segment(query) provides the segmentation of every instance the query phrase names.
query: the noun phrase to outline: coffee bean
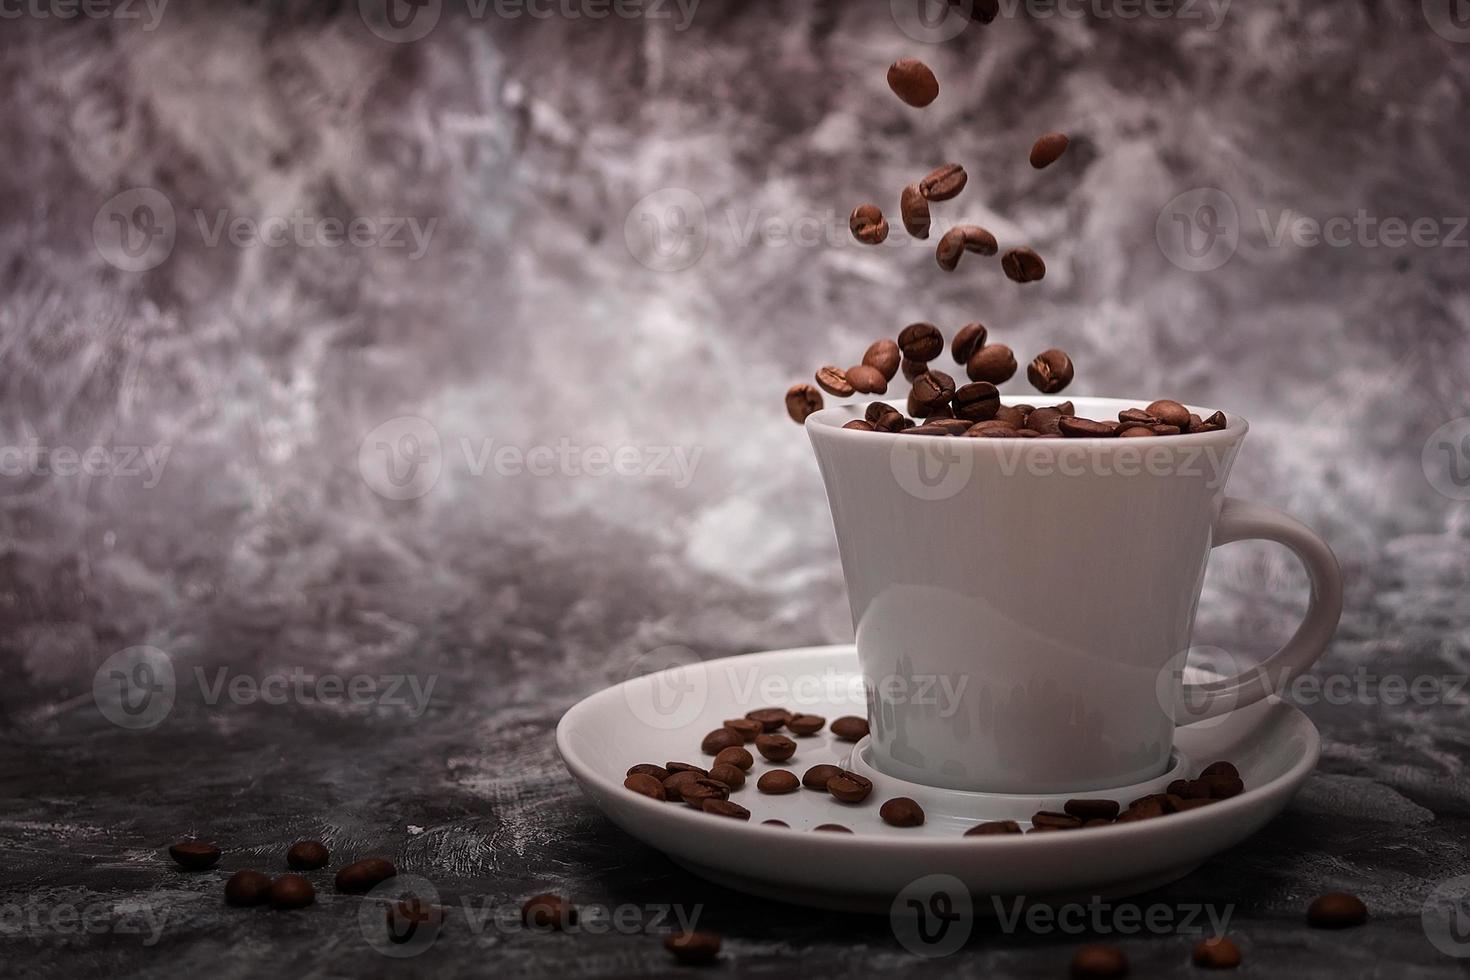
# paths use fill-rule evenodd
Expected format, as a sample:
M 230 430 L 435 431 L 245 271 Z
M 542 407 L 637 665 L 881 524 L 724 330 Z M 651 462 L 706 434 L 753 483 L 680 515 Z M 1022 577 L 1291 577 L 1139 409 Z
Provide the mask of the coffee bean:
M 998 244 L 993 234 L 981 227 L 972 225 L 954 226 L 942 236 L 936 248 L 936 260 L 940 267 L 946 271 L 954 271 L 963 253 L 967 251 L 984 256 L 993 256 L 998 249 Z
M 1210 785 L 1201 779 L 1186 781 L 1178 795 L 1186 799 L 1209 799 L 1211 794 Z
M 705 800 L 713 799 L 727 799 L 730 791 L 726 784 L 709 777 L 697 777 L 690 781 L 685 783 L 679 788 L 683 802 L 697 809 L 701 808 Z
M 865 777 L 849 771 L 843 771 L 828 781 L 826 789 L 833 797 L 842 802 L 851 804 L 860 803 L 868 797 L 872 790 L 873 786 L 872 782 Z
M 801 784 L 809 789 L 825 792 L 829 781 L 842 773 L 840 767 L 829 764 L 818 764 L 808 769 L 801 778 Z
M 905 103 L 914 107 L 924 107 L 932 103 L 939 95 L 939 84 L 932 70 L 921 61 L 911 58 L 902 58 L 892 64 L 887 71 L 887 80 L 890 88 Z
M 757 789 L 762 793 L 773 795 L 782 795 L 794 792 L 800 788 L 800 782 L 793 772 L 782 769 L 776 769 L 762 773 L 757 782 Z
M 1069 140 L 1065 134 L 1057 132 L 1045 134 L 1037 139 L 1032 148 L 1029 157 L 1029 162 L 1034 169 L 1042 169 L 1059 159 L 1068 146 Z
M 972 355 L 983 347 L 988 335 L 987 329 L 982 323 L 974 322 L 961 327 L 956 333 L 951 343 L 951 353 L 954 360 L 957 364 L 966 365 Z
M 945 428 L 937 424 L 932 425 L 926 424 L 925 425 L 917 426 L 905 430 L 900 434 L 907 435 L 917 436 L 948 437 L 952 434 Z
M 1002 419 L 992 419 L 973 424 L 965 435 L 970 438 L 1014 437 L 1016 430 L 1014 426 Z
M 663 788 L 666 800 L 673 802 L 683 802 L 683 791 L 685 787 L 691 784 L 702 776 L 698 773 L 684 771 L 672 773 L 663 783 Z
M 957 388 L 950 402 L 958 419 L 974 422 L 986 421 L 994 418 L 1000 406 L 1000 395 L 995 385 L 989 382 L 973 382 Z
M 795 754 L 797 747 L 795 742 L 785 736 L 776 734 L 763 734 L 757 738 L 755 744 L 758 752 L 769 761 L 780 762 L 787 760 Z
M 865 413 L 865 420 L 876 425 L 882 419 L 890 413 L 897 414 L 897 410 L 887 403 L 880 401 L 875 401 L 867 406 Z
M 1116 433 L 1117 424 L 1106 421 L 1098 421 L 1070 416 L 1063 416 L 1058 421 L 1059 429 L 1062 435 L 1071 438 L 1104 438 L 1113 437 Z
M 336 890 L 340 892 L 356 893 L 367 892 L 380 883 L 397 875 L 396 867 L 391 861 L 381 858 L 365 858 L 349 864 L 339 869 L 334 880 Z
M 1151 426 L 1147 426 L 1135 423 L 1121 423 L 1115 434 L 1119 438 L 1129 438 L 1152 437 L 1156 435 Z
M 1187 408 L 1178 402 L 1166 399 L 1161 399 L 1150 403 L 1145 410 L 1148 415 L 1152 416 L 1160 422 L 1182 428 L 1188 424 L 1190 414 Z
M 1062 415 L 1067 416 L 1076 414 L 1075 408 L 1071 400 L 1069 400 L 1049 407 L 1056 410 Z
M 888 233 L 888 224 L 880 208 L 873 204 L 862 204 L 855 208 L 850 217 L 850 229 L 854 237 L 862 244 L 877 245 L 886 240 Z
M 948 163 L 933 170 L 919 182 L 919 190 L 923 198 L 929 201 L 943 201 L 952 199 L 960 194 L 966 185 L 968 177 L 963 167 L 956 163 Z
M 722 722 L 722 727 L 730 729 L 739 733 L 747 743 L 753 741 L 756 736 L 761 733 L 763 727 L 760 723 L 748 718 L 737 718 L 735 719 L 727 719 Z
M 1309 925 L 1315 928 L 1338 929 L 1361 925 L 1367 919 L 1368 911 L 1364 903 L 1357 897 L 1351 894 L 1338 892 L 1321 895 L 1312 901 L 1307 910 L 1307 917 Z
M 1166 794 L 1175 796 L 1184 797 L 1188 784 L 1188 780 L 1182 779 L 1177 779 L 1170 782 L 1166 788 Z
M 726 799 L 705 799 L 702 804 L 701 808 L 704 812 L 725 817 L 748 821 L 751 815 L 749 810 Z
M 224 893 L 227 904 L 239 907 L 248 907 L 260 905 L 267 901 L 271 880 L 269 876 L 254 870 L 241 870 L 233 874 L 226 883 Z
M 704 776 L 709 775 L 705 769 L 688 763 L 671 761 L 666 763 L 664 767 L 671 776 L 681 772 L 691 772 L 699 776 Z
M 875 430 L 882 432 L 898 432 L 913 426 L 913 421 L 907 418 L 900 412 L 893 410 L 881 416 L 877 422 L 873 423 Z
M 971 18 L 984 24 L 988 24 L 994 21 L 1000 12 L 999 0 L 973 0 L 970 9 Z M 964 0 L 950 0 L 951 6 L 963 6 Z
M 1204 776 L 1198 781 L 1207 785 L 1209 792 L 1209 798 L 1219 800 L 1228 799 L 1238 795 L 1244 791 L 1243 781 L 1237 776 L 1232 776 L 1221 775 Z
M 1197 413 L 1190 413 L 1188 423 L 1183 427 L 1184 431 L 1191 432 L 1199 431 L 1203 426 L 1203 420 Z
M 814 386 L 806 384 L 795 384 L 786 392 L 786 406 L 790 419 L 799 424 L 804 423 L 807 417 L 813 413 L 821 410 L 824 404 L 821 394 Z
M 329 863 L 330 855 L 326 846 L 319 841 L 297 841 L 288 851 L 286 857 L 288 866 L 296 870 L 314 870 L 325 866 Z
M 884 802 L 880 808 L 880 817 L 890 825 L 898 827 L 913 827 L 922 825 L 924 821 L 924 812 L 918 803 L 911 798 L 903 797 L 897 797 Z
M 762 821 L 762 825 L 784 828 L 789 828 L 790 825 L 784 821 L 777 819 L 769 819 Z
M 928 363 L 923 361 L 917 361 L 904 357 L 901 361 L 901 371 L 906 380 L 911 381 L 928 371 Z
M 821 730 L 826 724 L 826 718 L 821 715 L 797 713 L 792 715 L 786 724 L 787 729 L 798 736 L 810 736 Z
M 389 941 L 396 944 L 409 943 L 417 934 L 432 938 L 444 925 L 444 910 L 440 907 L 424 904 L 417 896 L 391 903 L 385 914 L 385 923 Z
M 915 379 L 910 397 L 914 414 L 929 416 L 935 414 L 941 406 L 946 406 L 956 390 L 954 379 L 949 375 L 941 371 L 931 370 Z
M 715 765 L 732 765 L 742 770 L 749 771 L 755 762 L 749 751 L 742 747 L 736 747 L 732 746 L 722 750 L 715 756 Z
M 222 852 L 219 848 L 211 844 L 195 841 L 183 841 L 170 846 L 168 850 L 171 857 L 179 867 L 185 870 L 199 871 L 211 869 L 219 860 Z
M 1242 961 L 1239 949 L 1230 939 L 1223 937 L 1214 937 L 1196 942 L 1192 952 L 1192 961 L 1195 966 L 1210 969 L 1232 969 L 1238 967 Z
M 881 372 L 886 381 L 892 381 L 898 370 L 901 358 L 901 353 L 897 344 L 892 340 L 884 338 L 873 342 L 867 349 L 862 358 L 862 363 Z
M 1129 409 L 1118 412 L 1118 419 L 1120 423 L 1139 424 L 1150 426 L 1157 424 L 1160 420 L 1141 409 Z
M 828 393 L 841 398 L 849 397 L 856 391 L 843 371 L 832 365 L 826 365 L 817 370 L 815 376 L 818 386 Z
M 855 419 L 844 424 L 841 428 L 859 431 L 869 431 L 867 432 L 877 431 L 872 424 L 860 419 Z
M 854 832 L 851 829 L 839 824 L 829 824 L 820 825 L 813 827 L 814 831 L 825 832 L 832 832 L 850 834 Z
M 1008 251 L 1002 258 L 1002 267 L 1007 277 L 1018 283 L 1028 283 L 1043 279 L 1046 271 L 1042 258 L 1034 251 L 1028 248 L 1020 247 Z
M 924 423 L 931 425 L 954 419 L 953 411 L 950 405 L 951 392 L 949 397 L 936 404 L 927 406 L 927 416 Z M 947 433 L 951 427 L 940 425 Z M 948 374 L 942 376 L 948 379 Z
M 887 381 L 882 372 L 875 368 L 860 364 L 849 368 L 844 373 L 849 384 L 856 392 L 866 394 L 883 394 L 887 392 Z
M 746 781 L 745 771 L 738 766 L 727 764 L 717 764 L 711 768 L 709 778 L 724 784 L 732 791 L 741 789 Z
M 644 763 L 635 765 L 629 768 L 626 775 L 631 776 L 641 774 L 651 776 L 660 783 L 669 776 L 669 771 L 663 767 L 653 764 Z
M 1217 411 L 1210 416 L 1204 419 L 1200 426 L 1194 427 L 1200 431 L 1218 431 L 1226 428 L 1228 424 L 1227 419 L 1223 412 Z
M 986 836 L 1012 834 L 1021 834 L 1022 830 L 1018 823 L 1012 820 L 1000 820 L 981 823 L 965 831 L 964 836 Z
M 1042 827 L 1056 829 L 1075 829 L 1081 826 L 1082 821 L 1078 817 L 1065 812 L 1045 811 L 1037 811 L 1031 818 L 1032 827 Z
M 1112 820 L 1118 815 L 1120 807 L 1117 801 L 1106 799 L 1070 799 L 1063 804 L 1065 813 L 1084 821 L 1098 818 Z
M 1041 434 L 1056 434 L 1060 433 L 1059 422 L 1062 416 L 1060 412 L 1053 408 L 1042 407 L 1027 413 L 1024 426 Z
M 1059 349 L 1053 348 L 1045 351 L 1035 357 L 1028 368 L 1028 379 L 1033 386 L 1043 393 L 1054 394 L 1064 389 L 1074 378 L 1074 368 L 1071 360 L 1067 354 Z
M 1078 980 L 1111 980 L 1127 976 L 1128 966 L 1126 958 L 1122 951 L 1116 947 L 1099 944 L 1085 945 L 1077 950 L 1072 960 L 1071 967 L 1072 976 Z
M 1017 363 L 1012 351 L 1008 346 L 1001 344 L 990 344 L 974 352 L 966 364 L 966 373 L 970 380 L 976 382 L 988 382 L 999 386 L 1016 374 Z
M 1223 776 L 1240 779 L 1241 775 L 1235 765 L 1227 761 L 1216 761 L 1206 766 L 1200 773 L 1200 777 Z
M 901 194 L 900 211 L 905 229 L 914 238 L 923 240 L 928 238 L 931 226 L 931 217 L 928 201 L 923 195 L 919 184 L 915 183 L 906 186 Z
M 837 738 L 844 741 L 855 742 L 866 736 L 869 732 L 869 725 L 867 719 L 856 716 L 844 716 L 834 720 L 831 724 L 830 729 Z
M 1161 803 L 1166 813 L 1180 813 L 1186 802 L 1183 798 L 1176 794 L 1166 793 L 1162 797 Z
M 725 748 L 742 745 L 745 741 L 743 734 L 733 729 L 723 727 L 706 734 L 701 743 L 701 750 L 706 754 L 713 756 Z
M 311 882 L 300 874 L 284 874 L 271 881 L 268 891 L 269 902 L 275 909 L 286 910 L 303 908 L 315 902 L 315 890 Z
M 898 336 L 897 344 L 904 358 L 927 363 L 938 357 L 944 348 L 943 336 L 937 327 L 928 322 L 918 322 L 906 326 Z
M 521 918 L 524 925 L 531 928 L 545 930 L 563 930 L 577 923 L 579 918 L 578 910 L 557 893 L 544 893 L 532 897 L 523 904 Z
M 624 784 L 625 788 L 649 797 L 655 800 L 662 801 L 666 799 L 666 794 L 662 782 L 651 775 L 639 773 L 626 777 Z
M 783 726 L 791 713 L 785 709 L 776 707 L 764 707 L 747 712 L 745 718 L 761 723 L 765 732 L 774 732 Z

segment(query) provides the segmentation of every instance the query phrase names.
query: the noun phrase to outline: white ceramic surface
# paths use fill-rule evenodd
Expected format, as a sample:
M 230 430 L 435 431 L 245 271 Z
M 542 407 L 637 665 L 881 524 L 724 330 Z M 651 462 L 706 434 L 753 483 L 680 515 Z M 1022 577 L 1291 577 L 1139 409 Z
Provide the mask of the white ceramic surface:
M 1248 424 L 1236 415 L 1218 432 L 1132 439 L 1029 440 L 920 437 L 841 429 L 866 406 L 826 408 L 805 422 L 828 491 L 869 698 L 873 764 L 882 772 L 925 785 L 1000 793 L 1074 793 L 1155 779 L 1168 764 L 1176 722 L 1204 719 L 1250 704 L 1315 662 L 1334 631 L 1342 609 L 1340 572 L 1329 547 L 1305 526 L 1276 509 L 1225 497 L 1224 485 Z M 1309 608 L 1296 634 L 1270 659 L 1209 688 L 1180 689 L 1209 548 L 1248 537 L 1280 542 L 1301 558 L 1313 583 Z M 1077 415 L 1104 420 L 1148 400 L 1074 398 Z M 920 696 L 949 690 L 953 697 Z
M 963 830 L 986 819 L 1024 819 L 1037 809 L 1055 808 L 1063 798 L 1045 795 L 1008 797 L 920 788 L 927 823 L 915 829 L 885 826 L 877 814 L 882 801 L 908 788 L 878 773 L 873 794 L 862 805 L 848 806 L 806 788 L 784 797 L 759 794 L 754 783 L 761 773 L 783 767 L 799 774 L 818 762 L 843 763 L 854 747 L 824 732 L 801 740 L 794 760 L 778 766 L 760 759 L 732 799 L 753 812 L 749 823 L 698 812 L 684 804 L 654 801 L 622 787 L 627 768 L 641 762 L 685 761 L 708 765 L 698 747 L 702 736 L 723 720 L 764 705 L 772 692 L 788 692 L 787 707 L 834 717 L 861 711 L 861 677 L 852 645 L 778 651 L 694 664 L 629 680 L 591 696 L 568 711 L 557 728 L 557 743 L 564 762 L 593 802 L 622 829 L 704 877 L 753 894 L 822 907 L 885 913 L 898 893 L 924 875 L 943 873 L 958 877 L 983 909 L 982 895 L 1017 896 L 1049 900 L 1134 894 L 1179 878 L 1215 853 L 1248 837 L 1278 813 L 1317 763 L 1320 737 L 1308 719 L 1290 704 L 1263 702 L 1175 732 L 1180 771 L 1191 776 L 1211 761 L 1227 758 L 1239 767 L 1247 789 L 1242 795 L 1190 812 L 1109 827 L 1029 835 L 963 837 Z M 839 823 L 856 831 L 853 835 L 811 831 L 821 823 Z M 761 825 L 767 817 L 785 820 L 790 829 Z M 1131 787 L 1117 796 L 1125 805 L 1140 788 Z

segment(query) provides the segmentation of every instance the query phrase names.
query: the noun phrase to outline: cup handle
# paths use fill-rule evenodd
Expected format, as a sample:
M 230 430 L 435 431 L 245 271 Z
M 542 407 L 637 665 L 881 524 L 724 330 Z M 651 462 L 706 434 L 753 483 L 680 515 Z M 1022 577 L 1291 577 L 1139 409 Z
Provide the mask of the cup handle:
M 1189 722 L 1205 720 L 1254 703 L 1273 691 L 1272 677 L 1282 686 L 1312 665 L 1321 656 L 1338 626 L 1344 604 L 1340 565 L 1327 543 L 1308 527 L 1286 513 L 1267 505 L 1227 497 L 1214 527 L 1212 547 L 1247 539 L 1261 539 L 1286 545 L 1300 560 L 1308 573 L 1311 588 L 1309 603 L 1304 619 L 1292 637 L 1277 652 L 1252 669 L 1220 681 L 1184 685 L 1185 703 L 1198 704 L 1197 697 L 1208 702 L 1208 707 L 1187 717 Z

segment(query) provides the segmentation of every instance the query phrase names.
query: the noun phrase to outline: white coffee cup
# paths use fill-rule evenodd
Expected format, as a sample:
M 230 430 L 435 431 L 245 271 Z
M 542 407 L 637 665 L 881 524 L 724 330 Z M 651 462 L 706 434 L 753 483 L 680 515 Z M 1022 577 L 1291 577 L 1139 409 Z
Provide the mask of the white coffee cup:
M 1224 483 L 1249 425 L 1237 415 L 1220 431 L 1129 439 L 984 439 L 900 435 L 841 428 L 864 413 L 861 405 L 826 408 L 806 420 L 831 505 L 868 699 L 872 764 L 894 777 L 945 788 L 1012 794 L 1081 792 L 1143 782 L 1167 771 L 1176 724 L 1203 721 L 1257 701 L 1310 666 L 1322 654 L 1341 617 L 1340 569 L 1327 543 L 1299 522 L 1277 509 L 1224 496 Z M 1185 685 L 1181 680 L 1210 548 L 1250 537 L 1283 543 L 1304 563 L 1311 582 L 1311 600 L 1302 625 L 1276 655 L 1218 682 Z M 1076 398 L 1078 416 L 1108 420 L 1149 400 Z

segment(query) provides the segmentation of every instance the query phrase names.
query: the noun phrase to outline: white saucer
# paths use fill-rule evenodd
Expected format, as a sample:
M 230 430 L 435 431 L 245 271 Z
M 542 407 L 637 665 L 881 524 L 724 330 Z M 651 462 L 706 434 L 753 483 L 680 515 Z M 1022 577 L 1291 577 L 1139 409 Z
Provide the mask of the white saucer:
M 886 913 L 897 894 L 920 877 L 941 872 L 959 878 L 975 897 L 994 895 L 1056 900 L 1094 896 L 1117 898 L 1163 885 L 1188 873 L 1212 855 L 1247 838 L 1281 811 L 1318 761 L 1320 737 L 1310 720 L 1291 704 L 1263 702 L 1210 721 L 1178 728 L 1171 771 L 1140 785 L 1081 795 L 1130 801 L 1217 760 L 1231 760 L 1239 769 L 1247 791 L 1236 797 L 1187 812 L 1113 826 L 1037 834 L 964 837 L 963 831 L 984 820 L 1025 819 L 1039 809 L 1058 809 L 1066 797 L 1020 797 L 938 790 L 904 782 L 872 769 L 859 746 L 837 740 L 827 729 L 798 741 L 796 757 L 778 765 L 757 757 L 745 786 L 730 797 L 752 813 L 749 823 L 700 812 L 684 804 L 654 801 L 622 786 L 632 764 L 681 761 L 708 768 L 712 761 L 698 746 L 705 733 L 757 707 L 776 706 L 833 718 L 865 714 L 861 678 L 852 645 L 782 650 L 690 664 L 631 679 L 586 698 L 567 712 L 556 730 L 559 753 L 588 796 L 616 825 L 702 877 L 754 895 L 825 908 Z M 826 794 L 806 789 L 781 797 L 759 793 L 754 784 L 763 772 L 782 767 L 800 775 L 817 763 L 833 763 L 865 773 L 875 782 L 871 797 L 855 807 L 838 803 Z M 877 814 L 884 799 L 907 795 L 925 807 L 926 823 L 918 828 L 888 827 Z M 811 831 L 824 822 L 845 825 L 853 834 Z M 769 818 L 784 820 L 790 828 L 761 825 Z

